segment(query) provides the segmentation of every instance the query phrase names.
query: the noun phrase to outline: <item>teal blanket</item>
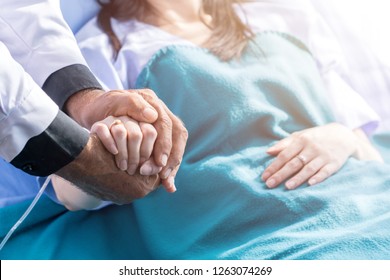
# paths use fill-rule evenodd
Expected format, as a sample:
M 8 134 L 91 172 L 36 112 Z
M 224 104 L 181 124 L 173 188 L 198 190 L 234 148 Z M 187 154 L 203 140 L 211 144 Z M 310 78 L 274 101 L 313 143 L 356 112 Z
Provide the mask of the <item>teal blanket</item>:
M 72 213 L 46 199 L 42 200 L 31 216 L 0 253 L 0 258 L 101 259 L 145 258 L 160 259 L 390 259 L 390 166 L 371 162 L 360 162 L 352 159 L 335 175 L 314 187 L 303 186 L 294 191 L 287 191 L 282 187 L 270 191 L 260 179 L 261 173 L 273 159 L 264 152 L 271 144 L 295 131 L 334 121 L 326 95 L 311 55 L 299 41 L 286 35 L 269 32 L 259 35 L 240 61 L 222 62 L 206 50 L 196 47 L 174 46 L 160 50 L 151 60 L 138 78 L 137 87 L 149 87 L 156 91 L 160 98 L 185 122 L 190 134 L 186 151 L 176 182 L 179 191 L 171 195 L 160 189 L 130 206 L 113 206 L 94 212 Z M 19 205 L 0 209 L 1 233 L 2 237 L 28 205 Z
M 16 231 L 0 253 L 0 259 L 95 259 L 151 259 L 144 248 L 142 239 L 137 228 L 132 206 L 110 206 L 98 211 L 86 211 L 70 212 L 63 207 L 53 202 L 44 195 L 27 218 Z M 11 227 L 20 217 L 27 208 L 30 201 L 17 204 L 0 209 L 0 235 L 2 239 Z
M 352 159 L 335 175 L 314 187 L 305 186 L 293 191 L 286 191 L 282 186 L 273 190 L 267 189 L 259 176 L 272 159 L 264 152 L 268 146 L 295 131 L 331 122 L 333 118 L 323 86 L 315 64 L 308 50 L 297 40 L 287 35 L 268 32 L 259 35 L 240 61 L 222 62 L 206 50 L 195 47 L 174 46 L 160 50 L 151 60 L 138 78 L 137 88 L 147 87 L 153 89 L 172 111 L 180 117 L 187 126 L 190 136 L 181 168 L 176 180 L 178 191 L 173 196 L 160 189 L 146 198 L 135 202 L 134 207 L 140 230 L 148 250 L 153 258 L 164 259 L 382 259 L 390 259 L 390 166 L 371 162 L 360 162 Z
M 390 164 L 390 131 L 383 131 L 373 135 L 371 138 L 371 140 L 374 145 L 378 150 L 381 154 L 384 160 L 387 164 Z

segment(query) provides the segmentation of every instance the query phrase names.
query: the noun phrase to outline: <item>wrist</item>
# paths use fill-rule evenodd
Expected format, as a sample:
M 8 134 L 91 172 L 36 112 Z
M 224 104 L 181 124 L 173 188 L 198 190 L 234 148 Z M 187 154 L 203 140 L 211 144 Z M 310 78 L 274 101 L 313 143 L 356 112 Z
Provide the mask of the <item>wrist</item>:
M 356 130 L 352 130 L 343 124 L 335 122 L 330 124 L 331 125 L 337 129 L 331 134 L 338 135 L 339 137 L 339 145 L 342 147 L 343 151 L 347 152 L 349 156 L 350 157 L 360 158 L 361 149 L 360 140 L 358 136 L 355 131 Z
M 357 140 L 357 147 L 355 152 L 352 156 L 359 160 L 373 160 L 381 162 L 385 162 L 384 161 L 380 153 L 376 150 L 363 130 L 359 128 L 360 129 L 354 129 L 353 131 L 355 136 Z
M 40 134 L 29 139 L 22 151 L 11 161 L 13 165 L 32 175 L 39 176 L 47 176 L 57 171 L 71 162 L 78 157 L 85 147 L 89 139 L 89 134 L 70 118 L 61 111 L 58 111 L 58 114 L 51 124 Z
M 90 129 L 94 122 L 101 120 L 105 118 L 105 116 L 100 116 L 101 112 L 95 109 L 99 107 L 94 105 L 99 101 L 101 97 L 105 92 L 100 89 L 85 89 L 87 90 L 82 90 L 74 94 L 69 98 L 65 104 L 64 109 L 67 114 L 82 126 L 88 129 Z

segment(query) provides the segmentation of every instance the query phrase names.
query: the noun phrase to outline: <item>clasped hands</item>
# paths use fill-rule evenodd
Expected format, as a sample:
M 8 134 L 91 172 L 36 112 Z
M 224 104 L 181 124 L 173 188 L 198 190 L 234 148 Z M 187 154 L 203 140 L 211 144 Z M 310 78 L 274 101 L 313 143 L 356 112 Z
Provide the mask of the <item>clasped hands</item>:
M 93 124 L 90 131 L 98 136 L 107 150 L 115 156 L 115 161 L 119 169 L 133 176 L 137 171 L 142 175 L 147 176 L 159 174 L 162 184 L 168 192 L 174 192 L 176 189 L 174 182 L 175 176 L 179 168 L 183 155 L 188 135 L 187 131 L 182 123 L 165 105 L 156 95 L 152 90 L 147 89 L 122 91 L 118 90 L 105 93 L 102 97 L 101 103 L 106 104 L 105 118 Z M 130 105 L 125 109 L 120 100 L 124 98 L 128 99 L 131 98 L 131 102 L 126 103 Z M 96 116 L 95 119 L 100 118 Z
M 158 134 L 156 129 L 151 123 L 139 122 L 127 116 L 116 117 L 110 116 L 103 120 L 93 124 L 91 128 L 91 133 L 95 133 L 99 138 L 107 150 L 114 155 L 116 164 L 119 169 L 126 172 L 130 175 L 134 175 L 137 171 L 142 175 L 147 176 L 159 174 L 161 171 L 160 178 L 167 180 L 164 185 L 166 190 L 171 193 L 176 191 L 174 180 L 174 174 L 171 174 L 173 170 L 169 168 L 162 172 L 163 167 L 167 166 L 168 160 L 168 155 L 163 153 L 161 160 L 162 166 L 157 165 L 153 155 L 152 157 Z
M 114 90 L 106 92 L 99 90 L 87 90 L 79 92 L 70 97 L 65 105 L 65 111 L 82 126 L 91 131 L 90 139 L 87 145 L 78 157 L 68 165 L 55 173 L 73 183 L 85 192 L 103 200 L 109 200 L 121 205 L 145 196 L 162 184 L 170 192 L 175 192 L 174 178 L 180 166 L 188 137 L 188 133 L 180 119 L 175 116 L 156 95 L 152 90 L 146 89 L 138 90 Z

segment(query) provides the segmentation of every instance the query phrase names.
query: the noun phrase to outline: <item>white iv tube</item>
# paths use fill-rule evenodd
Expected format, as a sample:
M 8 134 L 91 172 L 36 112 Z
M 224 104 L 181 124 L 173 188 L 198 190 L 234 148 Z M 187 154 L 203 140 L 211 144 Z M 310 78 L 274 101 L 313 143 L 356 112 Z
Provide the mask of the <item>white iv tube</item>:
M 51 176 L 48 176 L 39 191 L 30 205 L 24 213 L 11 229 L 9 231 L 0 244 L 0 252 L 4 246 L 9 239 L 16 230 L 29 214 L 36 204 L 46 188 L 49 182 L 50 182 Z

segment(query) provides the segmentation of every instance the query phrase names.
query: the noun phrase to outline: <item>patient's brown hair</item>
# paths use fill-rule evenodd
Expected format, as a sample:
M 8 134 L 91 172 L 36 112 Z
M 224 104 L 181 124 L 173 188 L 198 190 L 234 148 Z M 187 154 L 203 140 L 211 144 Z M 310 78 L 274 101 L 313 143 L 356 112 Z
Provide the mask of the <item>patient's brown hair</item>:
M 223 60 L 228 60 L 240 57 L 248 42 L 254 34 L 251 31 L 241 20 L 237 15 L 233 7 L 234 3 L 240 4 L 243 0 L 203 0 L 203 13 L 212 16 L 212 22 L 206 25 L 212 30 L 211 36 L 204 45 L 208 49 Z M 154 12 L 152 6 L 145 0 L 108 0 L 110 1 L 97 0 L 102 7 L 98 16 L 98 23 L 100 27 L 109 37 L 115 53 L 117 55 L 121 47 L 121 42 L 113 30 L 109 19 L 114 18 L 120 21 L 124 21 L 132 19 L 136 19 L 142 21 L 142 17 L 147 13 Z M 201 18 L 203 14 L 199 10 Z

